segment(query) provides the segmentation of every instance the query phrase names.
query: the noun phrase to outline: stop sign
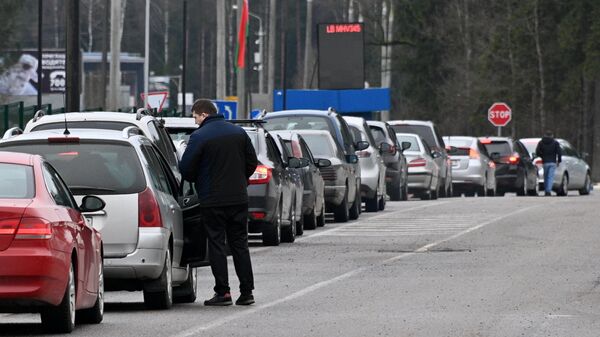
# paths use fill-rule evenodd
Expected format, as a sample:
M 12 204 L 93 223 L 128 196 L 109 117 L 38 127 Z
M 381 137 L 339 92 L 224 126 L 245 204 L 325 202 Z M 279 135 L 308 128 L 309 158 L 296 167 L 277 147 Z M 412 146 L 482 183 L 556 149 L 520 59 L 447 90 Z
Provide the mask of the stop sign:
M 510 121 L 512 117 L 512 111 L 508 105 L 504 103 L 497 102 L 490 107 L 488 111 L 488 120 L 495 126 L 499 127 L 506 126 Z

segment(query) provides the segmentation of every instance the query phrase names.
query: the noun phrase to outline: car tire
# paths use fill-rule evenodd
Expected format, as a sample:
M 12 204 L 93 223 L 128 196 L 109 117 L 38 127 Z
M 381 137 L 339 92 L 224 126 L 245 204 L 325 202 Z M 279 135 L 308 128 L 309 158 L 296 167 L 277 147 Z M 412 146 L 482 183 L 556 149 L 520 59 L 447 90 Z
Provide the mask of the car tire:
M 304 217 L 304 229 L 313 230 L 315 229 L 317 225 L 317 221 L 316 208 L 317 207 L 316 202 L 316 200 L 311 211 L 308 215 Z
M 173 289 L 173 303 L 194 303 L 197 298 L 197 268 L 189 268 L 188 272 L 188 276 L 185 282 L 178 286 Z
M 281 236 L 282 208 L 281 201 L 277 207 L 276 212 L 276 216 L 273 222 L 268 222 L 263 225 L 262 237 L 263 245 L 268 246 L 278 246 L 281 241 Z
M 43 329 L 48 332 L 57 333 L 69 333 L 73 331 L 75 325 L 76 313 L 76 282 L 74 269 L 72 260 L 70 268 L 66 288 L 61 302 L 57 307 L 44 308 L 41 314 L 41 318 Z
M 522 184 L 520 188 L 518 188 L 516 193 L 518 197 L 519 196 L 525 196 L 527 193 L 527 179 L 526 175 L 527 173 L 525 171 L 523 178 Z
M 148 308 L 153 309 L 165 310 L 171 308 L 173 303 L 172 267 L 171 254 L 170 250 L 168 249 L 165 255 L 165 259 L 162 271 L 158 279 L 149 281 L 144 287 L 143 295 L 145 304 Z
M 379 207 L 378 202 L 378 191 L 376 191 L 374 197 L 372 198 L 366 198 L 365 203 L 365 211 L 368 212 L 377 212 Z
M 342 201 L 339 205 L 335 207 L 334 212 L 334 221 L 337 222 L 347 222 L 349 219 L 348 198 L 348 189 L 346 186 L 346 190 Z
M 406 181 L 405 181 L 402 188 L 402 195 L 401 200 L 403 201 L 407 201 L 408 199 L 408 186 Z
M 360 191 L 357 189 L 354 201 L 351 208 L 349 212 L 349 219 L 354 220 L 358 219 L 359 218 L 362 201 L 361 198 Z
M 324 227 L 325 225 L 325 202 L 324 200 L 321 209 L 321 211 L 319 216 L 317 216 L 317 226 L 320 227 Z
M 285 242 L 292 243 L 295 241 L 296 233 L 296 222 L 295 218 L 296 212 L 295 201 L 294 201 L 291 207 L 290 214 L 290 222 L 289 226 L 282 227 L 281 232 L 281 242 Z
M 93 307 L 88 309 L 84 309 L 80 310 L 77 314 L 77 322 L 92 324 L 97 324 L 101 323 L 103 319 L 104 307 L 104 281 L 103 264 L 103 260 L 101 257 L 99 270 L 98 289 L 98 295 L 95 303 Z
M 301 213 L 298 221 L 296 221 L 296 236 L 302 236 L 304 232 L 305 220 L 305 215 Z
M 386 196 L 384 195 L 383 194 L 379 200 L 378 205 L 378 209 L 381 211 L 385 210 L 386 202 Z
M 400 179 L 397 179 L 391 183 L 392 188 L 391 189 L 389 194 L 390 200 L 391 201 L 398 201 L 403 200 L 403 187 L 400 183 Z
M 568 175 L 564 174 L 560 185 L 558 190 L 557 191 L 557 195 L 560 196 L 567 196 L 568 194 L 568 181 L 569 183 Z
M 584 186 L 580 189 L 578 191 L 580 195 L 589 195 L 591 190 L 592 190 L 591 182 L 591 178 L 589 173 L 587 173 L 586 176 Z

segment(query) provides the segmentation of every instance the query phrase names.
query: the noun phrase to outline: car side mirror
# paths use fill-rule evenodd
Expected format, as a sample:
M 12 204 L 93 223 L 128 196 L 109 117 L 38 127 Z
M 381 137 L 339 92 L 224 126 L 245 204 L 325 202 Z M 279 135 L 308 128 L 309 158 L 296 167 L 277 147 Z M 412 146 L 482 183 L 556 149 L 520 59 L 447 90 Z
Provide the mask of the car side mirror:
M 299 168 L 303 167 L 300 159 L 295 157 L 290 157 L 288 160 L 287 166 L 290 168 Z
M 316 163 L 316 165 L 319 169 L 320 168 L 330 167 L 332 163 L 331 162 L 330 160 L 326 159 L 318 159 Z
M 309 166 L 310 165 L 310 161 L 306 158 L 299 158 L 301 166 L 300 167 L 300 168 L 304 168 Z
M 443 155 L 439 152 L 434 150 L 431 151 L 431 156 L 435 159 L 440 157 Z
M 389 154 L 391 151 L 391 147 L 388 143 L 384 142 L 382 142 L 379 147 L 379 149 L 380 153 L 384 153 Z
M 351 154 L 350 155 L 346 155 L 346 161 L 351 164 L 355 164 L 358 163 L 359 160 L 357 155 Z
M 81 212 L 96 212 L 101 210 L 104 209 L 105 205 L 106 205 L 104 201 L 100 198 L 96 196 L 84 196 L 82 200 L 82 204 L 79 207 Z
M 403 141 L 405 142 L 402 142 L 401 146 L 402 150 L 403 151 L 411 147 L 411 142 Z
M 366 141 L 358 141 L 357 143 L 356 141 L 355 147 L 357 151 L 361 151 L 367 149 L 369 147 L 369 143 Z

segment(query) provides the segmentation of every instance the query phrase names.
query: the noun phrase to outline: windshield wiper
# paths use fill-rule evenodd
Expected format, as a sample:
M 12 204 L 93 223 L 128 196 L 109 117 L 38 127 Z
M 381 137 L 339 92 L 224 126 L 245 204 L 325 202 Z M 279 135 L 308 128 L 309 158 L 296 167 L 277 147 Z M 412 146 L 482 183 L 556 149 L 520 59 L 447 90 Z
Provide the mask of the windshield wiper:
M 117 190 L 108 188 L 91 186 L 69 186 L 70 189 L 83 190 L 96 190 L 103 191 L 114 192 Z

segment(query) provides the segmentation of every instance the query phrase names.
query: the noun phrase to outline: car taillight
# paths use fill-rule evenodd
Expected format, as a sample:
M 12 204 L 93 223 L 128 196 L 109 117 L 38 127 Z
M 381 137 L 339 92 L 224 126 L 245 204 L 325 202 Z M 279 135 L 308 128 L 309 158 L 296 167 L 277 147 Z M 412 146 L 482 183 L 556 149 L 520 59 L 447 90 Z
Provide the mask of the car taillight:
M 511 155 L 508 159 L 509 164 L 515 165 L 519 163 L 520 159 L 519 155 L 517 154 Z
M 542 166 L 543 164 L 543 162 L 541 158 L 538 158 L 534 160 L 534 164 L 537 166 Z
M 272 168 L 269 167 L 264 165 L 258 165 L 255 171 L 249 179 L 249 183 L 252 184 L 265 184 L 269 182 L 272 176 Z
M 19 219 L 15 218 L 13 219 L 0 219 L 0 235 L 14 235 L 19 224 Z
M 426 166 L 426 160 L 423 158 L 418 158 L 411 160 L 408 165 L 408 167 L 421 167 Z
M 371 152 L 367 151 L 369 150 L 364 150 L 362 151 L 357 151 L 356 154 L 359 158 L 367 158 L 371 156 Z
M 52 226 L 50 222 L 42 218 L 22 218 L 19 224 L 16 232 L 15 239 L 50 239 L 52 236 Z
M 250 212 L 251 219 L 252 218 L 256 220 L 261 220 L 265 218 L 266 217 L 266 213 L 264 212 Z
M 139 193 L 138 198 L 138 227 L 162 227 L 162 223 L 159 205 L 152 191 L 147 187 L 143 192 Z
M 480 157 L 479 153 L 476 149 L 470 148 L 469 151 L 469 155 L 470 159 L 479 159 Z

